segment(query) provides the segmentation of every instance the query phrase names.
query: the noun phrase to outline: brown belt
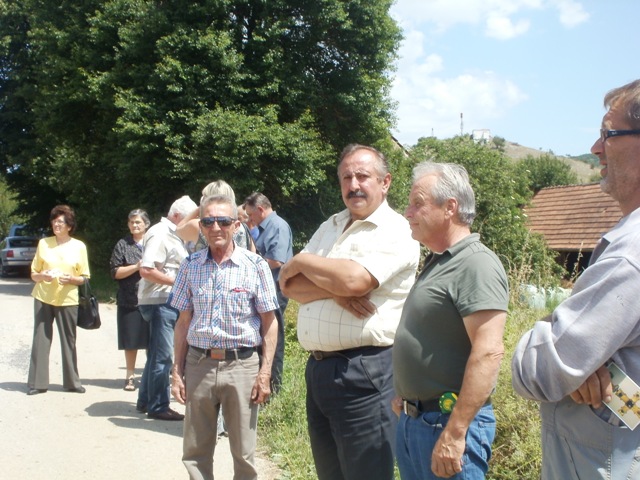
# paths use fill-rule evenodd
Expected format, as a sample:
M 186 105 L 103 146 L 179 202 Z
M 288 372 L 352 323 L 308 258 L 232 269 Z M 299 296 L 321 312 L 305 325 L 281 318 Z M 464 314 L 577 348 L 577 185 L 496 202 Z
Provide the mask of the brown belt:
M 216 360 L 234 360 L 250 358 L 256 350 L 256 347 L 242 347 L 235 349 L 204 349 L 190 345 L 190 348 L 201 354 Z

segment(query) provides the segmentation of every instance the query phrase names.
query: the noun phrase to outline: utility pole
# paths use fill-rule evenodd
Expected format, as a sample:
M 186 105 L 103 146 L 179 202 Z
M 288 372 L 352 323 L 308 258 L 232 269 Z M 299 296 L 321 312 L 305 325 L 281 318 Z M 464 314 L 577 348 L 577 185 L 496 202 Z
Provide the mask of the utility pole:
M 460 116 L 460 134 L 462 137 L 463 133 L 463 114 L 461 111 Z

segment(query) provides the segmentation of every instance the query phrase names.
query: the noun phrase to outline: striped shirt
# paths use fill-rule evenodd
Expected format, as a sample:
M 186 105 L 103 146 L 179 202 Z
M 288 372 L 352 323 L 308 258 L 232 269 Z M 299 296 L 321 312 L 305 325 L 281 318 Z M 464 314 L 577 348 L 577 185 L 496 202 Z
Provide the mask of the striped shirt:
M 219 265 L 212 258 L 209 249 L 204 249 L 192 254 L 181 264 L 172 291 L 170 305 L 180 311 L 194 311 L 187 335 L 187 341 L 189 345 L 205 349 L 214 348 L 233 349 L 243 347 L 253 347 L 262 344 L 260 313 L 276 310 L 278 306 L 275 287 L 269 266 L 260 256 L 242 248 L 235 248 L 230 258 Z

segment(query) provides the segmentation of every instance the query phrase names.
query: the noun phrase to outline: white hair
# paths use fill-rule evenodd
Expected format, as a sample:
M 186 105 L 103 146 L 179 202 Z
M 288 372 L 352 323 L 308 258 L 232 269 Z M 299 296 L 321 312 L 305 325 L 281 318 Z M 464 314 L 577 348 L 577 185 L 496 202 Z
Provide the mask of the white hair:
M 178 214 L 182 218 L 183 218 L 195 210 L 197 207 L 196 203 L 187 195 L 185 195 L 174 201 L 168 213 L 168 217 Z

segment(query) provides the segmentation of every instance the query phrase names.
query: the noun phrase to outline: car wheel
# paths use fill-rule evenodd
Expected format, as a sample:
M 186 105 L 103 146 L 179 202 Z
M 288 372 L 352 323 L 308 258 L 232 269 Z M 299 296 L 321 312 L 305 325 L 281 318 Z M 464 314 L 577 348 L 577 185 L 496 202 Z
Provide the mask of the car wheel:
M 8 268 L 3 264 L 1 260 L 0 261 L 0 277 L 7 277 L 9 274 Z

